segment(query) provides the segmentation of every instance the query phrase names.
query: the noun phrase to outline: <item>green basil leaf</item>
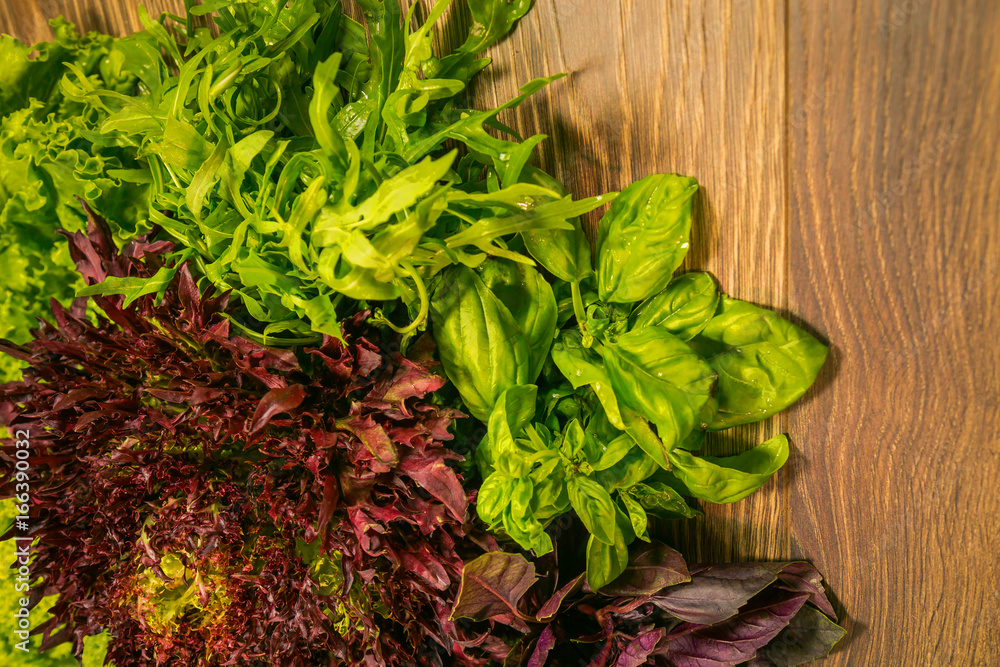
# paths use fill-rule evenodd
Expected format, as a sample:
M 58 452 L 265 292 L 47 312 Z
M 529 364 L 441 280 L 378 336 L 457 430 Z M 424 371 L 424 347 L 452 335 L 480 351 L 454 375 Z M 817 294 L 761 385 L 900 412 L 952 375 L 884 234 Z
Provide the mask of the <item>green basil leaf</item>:
M 638 483 L 627 490 L 648 513 L 663 519 L 691 518 L 703 515 L 701 511 L 691 507 L 675 489 L 668 485 L 658 481 L 651 480 Z
M 589 539 L 587 549 L 586 579 L 591 590 L 596 591 L 617 578 L 624 572 L 628 561 L 628 549 L 623 531 L 616 526 L 611 544 L 607 544 L 596 539 L 593 534 Z
M 572 218 L 567 221 L 572 225 L 572 229 L 553 229 L 521 232 L 521 237 L 530 255 L 551 273 L 561 280 L 568 282 L 579 282 L 592 273 L 590 245 L 578 218 Z
M 571 224 L 572 229 L 528 230 L 521 232 L 521 237 L 530 255 L 551 273 L 561 280 L 570 283 L 579 282 L 593 273 L 591 247 L 578 217 L 566 220 Z M 564 186 L 550 175 L 539 169 L 526 167 L 523 179 L 551 190 L 561 196 L 566 194 Z
M 517 452 L 516 440 L 534 417 L 537 389 L 534 385 L 515 385 L 502 392 L 498 398 L 489 417 L 487 436 L 477 449 L 476 458 L 484 479 L 493 472 L 495 465 L 503 465 L 509 474 L 519 474 L 521 459 Z
M 674 467 L 673 473 L 694 497 L 720 504 L 731 503 L 741 500 L 762 486 L 787 461 L 789 450 L 787 437 L 781 434 L 739 455 L 728 457 L 699 457 L 678 448 L 669 453 L 670 460 Z
M 578 218 L 569 219 L 572 229 L 556 229 L 533 231 L 522 231 L 521 236 L 530 255 L 556 277 L 567 282 L 579 282 L 592 273 L 590 246 Z
M 592 463 L 596 462 L 603 454 L 607 444 L 622 435 L 622 431 L 612 424 L 608 418 L 604 409 L 594 394 L 585 390 L 576 390 L 574 396 L 580 404 L 580 413 L 573 416 L 579 418 L 585 425 L 585 432 L 599 443 L 592 451 L 593 456 L 588 460 Z M 558 377 L 559 381 L 564 382 L 562 377 Z
M 534 493 L 533 506 L 536 517 L 543 521 L 562 514 L 567 511 L 570 505 L 563 462 L 558 456 L 554 456 L 551 460 L 532 471 L 532 478 L 534 482 Z
M 544 528 L 531 511 L 531 501 L 533 494 L 532 481 L 526 477 L 514 479 L 509 498 L 509 503 L 504 509 L 502 515 L 502 524 L 505 532 L 524 549 L 529 550 L 545 540 L 540 536 L 544 534 Z
M 676 175 L 655 174 L 634 183 L 623 190 L 600 221 L 598 233 L 598 283 L 600 299 L 607 302 L 630 303 L 642 301 L 664 289 L 687 252 L 690 234 L 692 201 L 698 186 L 695 179 Z
M 576 475 L 569 478 L 567 485 L 570 503 L 590 533 L 599 541 L 609 545 L 613 544 L 616 538 L 615 515 L 615 506 L 608 492 L 598 483 L 582 475 Z
M 709 399 L 716 376 L 707 364 L 684 342 L 664 329 L 657 327 L 650 327 L 629 332 L 619 337 L 616 342 L 604 344 L 603 351 L 606 371 L 620 403 L 629 408 L 657 426 L 657 433 L 665 448 L 670 450 L 687 437 L 696 424 L 696 416 Z
M 581 334 L 577 331 L 564 331 L 551 349 L 551 358 L 562 374 L 577 389 L 583 386 L 590 385 L 600 401 L 611 424 L 620 430 L 624 430 L 618 402 L 600 356 L 594 350 L 583 347 Z
M 637 483 L 648 478 L 662 468 L 657 462 L 639 447 L 633 447 L 622 459 L 608 469 L 595 472 L 593 478 L 606 489 L 611 490 L 631 487 Z
M 664 290 L 642 303 L 632 316 L 632 328 L 637 329 L 650 326 L 661 326 L 685 341 L 689 340 L 701 331 L 716 313 L 720 297 L 716 283 L 710 274 L 701 272 L 684 273 L 673 279 Z
M 625 408 L 621 411 L 626 432 L 641 449 L 663 469 L 670 469 L 670 465 L 667 456 L 668 452 L 672 447 L 663 442 L 651 428 L 645 419 L 630 409 Z
M 526 342 L 508 309 L 486 286 L 473 270 L 457 264 L 444 271 L 430 304 L 430 316 L 443 367 L 448 378 L 456 387 L 469 411 L 480 421 L 487 421 L 499 396 L 510 387 L 521 384 L 528 384 L 531 371 L 530 357 Z
M 537 270 L 525 264 L 499 259 L 490 259 L 483 263 L 480 273 L 483 282 L 507 308 L 525 338 L 531 360 L 531 366 L 528 381 L 533 382 L 537 379 L 547 358 L 557 330 L 556 326 L 558 314 L 555 298 L 550 284 Z
M 647 530 L 647 517 L 644 509 L 637 500 L 630 496 L 627 490 L 619 492 L 619 496 L 626 509 L 634 532 L 637 538 L 649 543 L 650 539 Z
M 618 463 L 635 447 L 636 443 L 634 439 L 628 434 L 622 434 L 610 442 L 604 449 L 600 457 L 592 466 L 595 471 L 602 471 L 607 470 Z
M 715 430 L 725 429 L 735 425 L 759 421 L 784 409 L 799 399 L 814 382 L 827 356 L 828 348 L 806 332 L 770 311 L 746 302 L 724 296 L 717 314 L 691 343 L 718 375 L 718 412 L 708 428 Z
M 484 479 L 477 496 L 476 506 L 479 517 L 488 525 L 494 524 L 502 515 L 504 508 L 508 505 L 510 496 L 514 485 L 514 479 L 502 473 L 497 472 Z
M 562 432 L 562 439 L 560 445 L 560 449 L 565 457 L 571 459 L 585 457 L 586 449 L 586 436 L 583 428 L 578 419 L 573 419 L 567 423 Z
M 677 444 L 677 447 L 683 449 L 690 451 L 698 451 L 703 447 L 706 433 L 702 428 L 697 427 L 693 430 L 692 430 L 686 438 Z
M 515 488 L 510 506 L 505 509 L 503 515 L 503 526 L 508 535 L 524 549 L 534 551 L 536 556 L 540 556 L 552 551 L 553 547 L 551 539 L 540 522 L 530 511 L 530 504 L 524 505 L 520 502 L 519 487 L 530 486 L 530 482 L 524 480 L 515 483 Z M 522 506 L 527 509 L 521 511 Z

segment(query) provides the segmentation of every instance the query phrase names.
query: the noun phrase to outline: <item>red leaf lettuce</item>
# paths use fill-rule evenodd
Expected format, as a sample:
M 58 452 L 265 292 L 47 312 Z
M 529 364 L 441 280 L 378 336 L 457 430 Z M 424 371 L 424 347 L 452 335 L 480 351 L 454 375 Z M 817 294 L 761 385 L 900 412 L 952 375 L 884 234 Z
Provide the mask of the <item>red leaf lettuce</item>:
M 30 433 L 32 536 L 36 538 L 33 604 L 44 594 L 59 593 L 51 621 L 34 630 L 44 635 L 43 648 L 71 639 L 79 656 L 84 637 L 107 628 L 112 636 L 108 654 L 113 664 L 228 665 L 442 665 L 441 655 L 454 654 L 447 664 L 485 664 L 486 656 L 505 651 L 497 638 L 466 633 L 449 619 L 464 561 L 495 545 L 473 529 L 469 507 L 472 496 L 451 464 L 460 457 L 445 447 L 456 411 L 434 403 L 433 394 L 445 381 L 431 371 L 427 346 L 406 359 L 359 315 L 343 323 L 344 341 L 327 337 L 316 347 L 295 352 L 268 348 L 233 334 L 224 313 L 228 296 L 200 293 L 192 270 L 184 263 L 161 294 L 93 297 L 102 315 L 92 323 L 81 299 L 69 309 L 52 302 L 53 324 L 42 322 L 30 343 L 0 347 L 27 363 L 23 381 L 0 386 L 0 423 Z M 67 234 L 80 273 L 91 284 L 110 278 L 147 278 L 163 268 L 159 258 L 172 244 L 139 239 L 118 252 L 103 221 L 92 215 L 88 233 Z M 14 448 L 10 441 L 0 452 L 0 498 L 15 493 Z

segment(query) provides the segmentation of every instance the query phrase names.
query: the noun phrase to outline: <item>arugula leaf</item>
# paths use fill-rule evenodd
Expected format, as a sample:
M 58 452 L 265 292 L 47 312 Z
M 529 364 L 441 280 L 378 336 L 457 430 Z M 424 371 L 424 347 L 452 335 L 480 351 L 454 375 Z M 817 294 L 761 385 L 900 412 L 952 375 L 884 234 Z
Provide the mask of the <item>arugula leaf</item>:
M 178 267 L 161 267 L 149 280 L 136 277 L 108 277 L 104 282 L 87 286 L 77 291 L 76 296 L 88 296 L 102 294 L 115 294 L 124 295 L 123 307 L 127 307 L 137 299 L 142 296 L 155 293 L 162 295 L 177 273 Z
M 473 21 L 469 36 L 464 44 L 459 48 L 460 52 L 473 54 L 481 52 L 506 35 L 517 20 L 525 15 L 532 5 L 531 0 L 469 0 L 469 7 Z

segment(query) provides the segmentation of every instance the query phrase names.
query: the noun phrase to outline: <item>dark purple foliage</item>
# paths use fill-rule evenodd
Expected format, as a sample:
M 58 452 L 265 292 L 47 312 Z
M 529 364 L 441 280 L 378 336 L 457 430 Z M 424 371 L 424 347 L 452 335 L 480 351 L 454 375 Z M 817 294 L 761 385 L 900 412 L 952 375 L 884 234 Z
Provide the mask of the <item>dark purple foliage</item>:
M 485 656 L 507 652 L 494 637 L 464 633 L 450 618 L 464 562 L 494 545 L 472 530 L 468 494 L 450 463 L 459 457 L 444 446 L 455 412 L 428 399 L 444 382 L 421 362 L 378 347 L 360 314 L 343 324 L 346 343 L 327 336 L 317 348 L 299 352 L 267 348 L 231 334 L 224 295 L 200 294 L 192 273 L 183 265 L 162 297 L 143 295 L 126 308 L 122 296 L 93 298 L 105 316 L 91 324 L 80 302 L 68 311 L 53 301 L 54 324 L 43 323 L 29 344 L 3 348 L 28 362 L 24 381 L 0 386 L 0 421 L 11 428 L 31 431 L 33 534 L 39 541 L 32 573 L 41 580 L 34 595 L 59 593 L 51 622 L 41 629 L 46 647 L 70 639 L 80 653 L 84 636 L 108 629 L 112 636 L 108 657 L 117 665 L 400 665 L 485 664 L 485 657 L 467 657 L 466 648 Z M 93 218 L 88 233 L 69 237 L 73 256 L 87 281 L 152 275 L 169 243 L 134 242 L 118 253 L 102 220 Z M 9 442 L 1 451 L 0 496 L 12 496 L 14 449 Z
M 504 665 L 567 667 L 638 667 L 646 664 L 667 667 L 732 667 L 754 660 L 753 664 L 789 667 L 821 657 L 843 636 L 843 630 L 823 612 L 831 608 L 817 572 L 808 563 L 755 563 L 687 568 L 679 553 L 655 543 L 635 551 L 624 574 L 597 594 L 585 590 L 575 578 L 547 597 L 543 592 L 548 572 L 539 577 L 533 564 L 514 554 L 487 553 L 468 564 L 452 616 L 490 623 L 496 635 L 506 634 L 513 647 Z

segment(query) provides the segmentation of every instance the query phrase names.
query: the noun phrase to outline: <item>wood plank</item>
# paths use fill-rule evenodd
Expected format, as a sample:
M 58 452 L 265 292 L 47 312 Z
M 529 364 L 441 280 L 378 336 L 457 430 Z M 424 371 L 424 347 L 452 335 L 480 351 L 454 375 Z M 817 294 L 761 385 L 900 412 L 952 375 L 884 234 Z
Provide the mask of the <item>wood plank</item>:
M 789 85 L 790 123 L 790 310 L 833 342 L 834 352 L 817 388 L 790 417 L 789 429 L 803 452 L 793 463 L 791 496 L 792 536 L 796 554 L 815 561 L 849 614 L 850 642 L 822 664 L 833 666 L 930 665 L 1000 665 L 998 564 L 1000 500 L 996 488 L 1000 451 L 997 433 L 1000 366 L 996 332 L 1000 324 L 1000 56 L 1000 6 L 990 0 L 793 2 L 790 7 Z

